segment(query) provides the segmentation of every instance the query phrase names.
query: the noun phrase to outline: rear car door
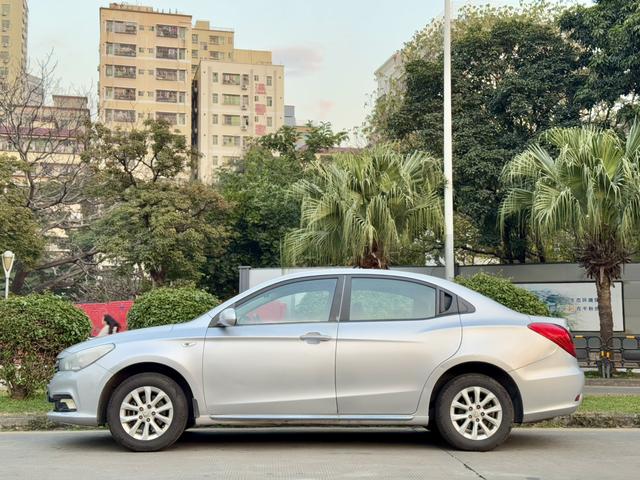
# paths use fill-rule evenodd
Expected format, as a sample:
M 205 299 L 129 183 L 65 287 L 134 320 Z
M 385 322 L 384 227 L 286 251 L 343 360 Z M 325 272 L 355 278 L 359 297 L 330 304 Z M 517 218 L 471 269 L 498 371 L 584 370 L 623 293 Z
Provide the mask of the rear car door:
M 342 276 L 320 276 L 288 281 L 270 286 L 236 303 L 237 325 L 230 327 L 210 327 L 207 332 L 203 362 L 205 395 L 208 414 L 213 416 L 222 415 L 260 417 L 303 415 L 336 415 L 335 376 L 335 356 L 337 332 L 337 319 L 342 289 Z
M 429 375 L 438 365 L 456 352 L 461 342 L 462 329 L 455 296 L 433 285 L 403 277 L 355 275 L 348 277 L 339 327 L 336 360 L 336 389 L 339 415 L 407 415 L 415 413 L 425 383 Z

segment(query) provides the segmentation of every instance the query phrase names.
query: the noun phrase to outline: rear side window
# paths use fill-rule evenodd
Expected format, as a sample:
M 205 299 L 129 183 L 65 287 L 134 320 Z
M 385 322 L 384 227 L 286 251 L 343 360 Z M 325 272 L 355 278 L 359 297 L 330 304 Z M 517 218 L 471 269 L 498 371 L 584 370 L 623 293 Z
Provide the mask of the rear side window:
M 430 318 L 436 316 L 436 290 L 431 287 L 414 282 L 392 279 L 364 278 L 352 278 L 350 300 L 350 321 L 414 320 Z

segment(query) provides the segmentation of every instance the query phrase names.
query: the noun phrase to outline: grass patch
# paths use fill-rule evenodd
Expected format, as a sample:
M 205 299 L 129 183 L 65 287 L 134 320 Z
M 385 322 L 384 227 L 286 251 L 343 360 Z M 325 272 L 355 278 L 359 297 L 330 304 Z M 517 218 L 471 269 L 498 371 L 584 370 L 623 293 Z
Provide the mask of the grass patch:
M 35 397 L 22 400 L 11 399 L 6 392 L 0 392 L 0 415 L 13 415 L 41 413 L 45 413 L 51 410 L 52 404 L 48 403 L 44 393 L 39 394 Z
M 628 395 L 605 395 L 601 396 L 585 396 L 584 400 L 577 413 L 611 413 L 634 414 L 640 414 L 640 396 Z

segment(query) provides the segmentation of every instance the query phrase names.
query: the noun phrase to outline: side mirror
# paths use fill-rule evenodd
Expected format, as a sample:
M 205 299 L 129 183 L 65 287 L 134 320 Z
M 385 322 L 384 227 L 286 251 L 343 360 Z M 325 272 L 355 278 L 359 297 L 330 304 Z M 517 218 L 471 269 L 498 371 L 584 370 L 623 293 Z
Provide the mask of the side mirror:
M 220 327 L 230 327 L 235 326 L 237 321 L 236 312 L 234 308 L 227 308 L 220 313 L 217 321 L 216 325 Z

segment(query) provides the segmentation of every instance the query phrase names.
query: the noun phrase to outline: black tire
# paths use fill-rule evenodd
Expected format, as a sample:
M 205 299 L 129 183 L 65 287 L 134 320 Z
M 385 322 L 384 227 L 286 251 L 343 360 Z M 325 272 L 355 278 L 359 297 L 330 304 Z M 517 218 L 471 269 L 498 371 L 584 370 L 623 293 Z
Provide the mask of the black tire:
M 435 416 L 435 421 L 438 432 L 447 443 L 457 449 L 469 451 L 487 451 L 493 449 L 505 441 L 509 435 L 514 419 L 514 407 L 510 396 L 504 387 L 498 382 L 492 378 L 481 374 L 464 374 L 450 380 L 440 392 L 436 401 Z M 460 415 L 464 412 L 469 414 L 469 420 L 465 419 L 458 420 L 460 429 L 465 426 L 464 430 L 466 434 L 472 435 L 473 429 L 482 430 L 478 439 L 468 438 L 454 426 L 451 410 L 454 401 L 465 388 L 479 387 L 493 394 L 499 403 L 502 415 L 498 426 L 486 421 L 484 408 L 477 409 L 477 405 L 473 405 L 474 411 L 468 411 L 456 408 L 455 412 Z M 484 391 L 480 396 L 480 401 L 474 398 L 473 394 L 468 394 L 472 404 L 482 403 Z M 474 426 L 474 422 L 483 423 L 491 432 L 489 436 L 481 425 Z M 491 400 L 486 411 L 492 410 L 497 404 Z M 498 415 L 493 412 L 485 414 L 493 417 Z
M 141 373 L 128 378 L 115 388 L 109 400 L 107 408 L 107 422 L 112 435 L 116 442 L 128 449 L 138 452 L 148 452 L 162 450 L 173 444 L 183 433 L 188 421 L 188 405 L 186 395 L 180 386 L 173 379 L 158 373 Z M 125 430 L 120 421 L 120 407 L 126 397 L 135 389 L 148 386 L 161 390 L 169 398 L 173 408 L 173 416 L 166 429 L 158 437 L 148 440 L 136 439 Z M 151 421 L 149 417 L 145 416 L 141 420 Z M 140 428 L 144 428 L 144 422 Z M 150 400 L 145 399 L 144 403 Z

